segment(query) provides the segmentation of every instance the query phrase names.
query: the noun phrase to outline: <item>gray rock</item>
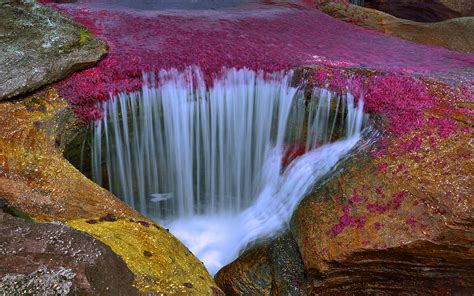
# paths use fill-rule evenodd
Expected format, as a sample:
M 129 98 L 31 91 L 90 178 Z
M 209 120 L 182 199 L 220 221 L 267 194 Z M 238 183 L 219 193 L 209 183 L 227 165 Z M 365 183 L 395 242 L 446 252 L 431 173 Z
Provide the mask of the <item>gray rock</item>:
M 72 285 L 75 274 L 71 269 L 60 267 L 57 269 L 50 270 L 43 266 L 39 269 L 29 274 L 6 274 L 0 281 L 0 290 L 7 295 L 66 295 L 69 293 Z
M 92 66 L 106 53 L 106 47 L 103 42 L 95 39 L 87 30 L 57 12 L 39 4 L 32 0 L 0 0 L 0 101 L 25 93 L 32 91 L 44 85 L 62 79 L 73 72 Z
M 134 276 L 121 257 L 114 253 L 110 248 L 86 233 L 71 228 L 61 222 L 47 223 L 39 223 L 13 216 L 0 210 L 0 295 L 126 295 L 139 295 L 138 290 L 133 286 Z

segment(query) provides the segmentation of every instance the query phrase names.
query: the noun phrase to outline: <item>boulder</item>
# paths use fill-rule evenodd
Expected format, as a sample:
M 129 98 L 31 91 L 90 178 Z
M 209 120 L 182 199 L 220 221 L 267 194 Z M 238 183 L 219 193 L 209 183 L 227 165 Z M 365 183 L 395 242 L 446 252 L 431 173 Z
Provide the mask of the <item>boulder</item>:
M 432 145 L 432 129 L 423 129 L 401 139 L 385 139 L 387 152 L 386 156 L 374 158 L 371 154 L 359 155 L 343 165 L 345 169 L 343 173 L 331 177 L 330 181 L 303 200 L 293 218 L 292 230 L 299 247 L 306 271 L 312 280 L 311 291 L 316 294 L 337 293 L 405 293 L 443 295 L 468 295 L 474 288 L 474 254 L 473 245 L 474 221 L 472 215 L 474 200 L 469 192 L 473 185 L 467 177 L 472 169 L 469 157 L 469 135 L 461 131 Z M 405 154 L 405 145 L 422 145 Z
M 75 71 L 83 69 L 95 64 L 106 52 L 105 43 L 94 38 L 85 27 L 79 25 L 55 11 L 41 5 L 32 0 L 0 0 L 0 41 L 2 45 L 0 51 L 0 100 L 11 98 L 18 95 L 32 91 L 44 85 L 61 79 Z
M 299 254 L 298 247 L 290 232 L 286 233 L 274 239 L 266 241 L 252 247 L 243 253 L 237 260 L 221 269 L 215 277 L 216 282 L 221 289 L 228 295 L 292 295 L 297 296 L 306 295 L 307 290 L 307 285 L 303 263 Z
M 370 8 L 376 9 L 387 13 L 399 18 L 411 20 L 419 22 L 437 22 L 460 17 L 474 16 L 474 2 L 467 0 L 416 0 L 366 0 L 365 5 Z
M 90 295 L 139 295 L 138 290 L 133 286 L 134 276 L 123 260 L 107 246 L 87 234 L 73 229 L 62 223 L 38 223 L 28 220 L 12 216 L 0 210 L 0 294 L 13 295 L 69 295 L 73 294 Z
M 354 5 L 343 5 L 335 3 L 327 3 L 319 7 L 322 11 L 336 18 L 381 32 L 403 39 L 427 45 L 442 47 L 452 50 L 468 53 L 474 53 L 474 17 L 465 17 L 457 18 L 435 23 L 424 23 L 401 19 L 383 12 L 377 10 Z

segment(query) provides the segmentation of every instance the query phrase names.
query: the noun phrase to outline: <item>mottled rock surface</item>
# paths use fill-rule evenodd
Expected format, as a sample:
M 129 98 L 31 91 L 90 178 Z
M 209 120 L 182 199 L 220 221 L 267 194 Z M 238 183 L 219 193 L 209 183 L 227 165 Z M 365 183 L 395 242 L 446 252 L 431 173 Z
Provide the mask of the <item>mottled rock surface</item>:
M 123 260 L 108 247 L 91 236 L 82 232 L 75 230 L 61 223 L 38 223 L 9 215 L 0 210 L 0 294 L 5 295 L 69 295 L 73 294 L 90 295 L 138 295 L 138 290 L 132 286 L 134 277 Z
M 23 93 L 32 91 L 44 85 L 61 79 L 75 71 L 83 69 L 94 64 L 106 53 L 105 44 L 93 38 L 86 28 L 80 26 L 62 15 L 31 0 L 0 0 L 0 100 L 7 99 Z
M 437 22 L 459 17 L 474 16 L 474 2 L 470 0 L 365 0 L 365 6 L 379 10 L 400 18 L 421 22 Z
M 418 43 L 446 48 L 452 50 L 468 53 L 474 53 L 474 17 L 462 17 L 434 23 L 425 23 L 402 19 L 377 10 L 353 5 L 347 6 L 335 3 L 329 3 L 320 7 L 322 11 L 334 17 L 360 26 L 369 28 L 390 35 Z
M 266 241 L 256 246 L 252 247 L 241 255 L 237 260 L 221 269 L 215 277 L 216 282 L 223 291 L 228 295 L 291 295 L 298 296 L 305 295 L 307 291 L 307 286 L 303 264 L 299 254 L 298 247 L 290 232 L 286 233 L 275 239 Z

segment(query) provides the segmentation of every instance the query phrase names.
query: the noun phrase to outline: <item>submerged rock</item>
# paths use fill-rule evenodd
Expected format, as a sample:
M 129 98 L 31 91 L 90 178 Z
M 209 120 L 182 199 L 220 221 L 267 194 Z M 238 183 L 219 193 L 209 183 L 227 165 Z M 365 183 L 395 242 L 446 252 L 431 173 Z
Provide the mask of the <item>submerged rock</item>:
M 19 1 L 7 0 L 0 0 L 0 41 L 1 45 L 0 56 L 0 100 L 11 98 L 17 95 L 32 91 L 44 85 L 61 79 L 75 71 L 83 69 L 93 65 L 106 53 L 105 43 L 92 37 L 91 33 L 84 27 L 80 26 L 57 12 L 32 1 L 23 0 Z
M 122 259 L 108 247 L 89 235 L 71 228 L 61 223 L 38 223 L 11 216 L 0 210 L 0 295 L 69 295 L 73 294 L 90 295 L 138 295 L 138 290 L 133 286 L 134 276 Z
M 465 17 L 457 18 L 435 23 L 423 23 L 399 18 L 377 10 L 354 5 L 345 6 L 337 3 L 329 3 L 320 7 L 322 11 L 336 18 L 394 36 L 411 41 L 427 45 L 443 47 L 452 50 L 469 53 L 474 53 L 474 17 Z

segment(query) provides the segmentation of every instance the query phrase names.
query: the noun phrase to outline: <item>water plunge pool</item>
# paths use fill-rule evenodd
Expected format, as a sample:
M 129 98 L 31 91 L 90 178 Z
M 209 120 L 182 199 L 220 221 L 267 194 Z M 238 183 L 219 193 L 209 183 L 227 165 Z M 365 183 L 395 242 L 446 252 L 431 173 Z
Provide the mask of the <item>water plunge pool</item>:
M 166 227 L 203 261 L 211 274 L 215 274 L 220 268 L 234 260 L 245 247 L 258 239 L 272 236 L 285 228 L 294 210 L 303 197 L 310 192 L 316 181 L 332 170 L 340 158 L 345 156 L 358 142 L 367 117 L 363 112 L 363 100 L 354 98 L 351 94 L 338 95 L 325 89 L 314 88 L 310 90 L 301 82 L 294 87 L 293 72 L 262 73 L 244 69 L 226 69 L 208 86 L 199 68 L 191 67 L 183 71 L 171 70 L 144 74 L 142 91 L 130 93 L 122 93 L 101 104 L 104 118 L 94 123 L 91 142 L 92 176 L 95 182 L 107 188 L 134 208 Z

